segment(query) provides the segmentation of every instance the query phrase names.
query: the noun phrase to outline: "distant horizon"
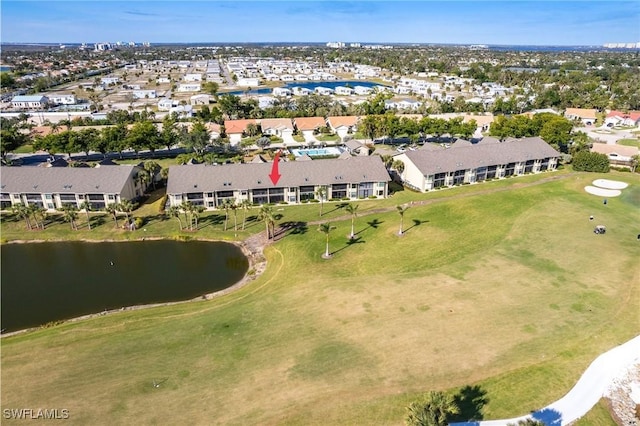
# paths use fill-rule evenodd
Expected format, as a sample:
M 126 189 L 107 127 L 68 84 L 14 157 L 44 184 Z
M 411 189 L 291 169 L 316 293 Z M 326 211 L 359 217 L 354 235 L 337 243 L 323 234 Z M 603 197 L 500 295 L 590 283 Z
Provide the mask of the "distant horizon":
M 394 42 L 374 42 L 358 41 L 329 40 L 325 41 L 307 41 L 303 42 L 285 41 L 227 41 L 223 42 L 213 41 L 199 41 L 185 42 L 165 41 L 149 42 L 151 46 L 158 45 L 258 45 L 317 45 L 326 46 L 327 43 L 334 42 L 345 42 L 347 45 L 343 48 L 352 48 L 348 44 L 352 43 L 359 43 L 363 46 L 372 45 L 380 46 L 391 45 L 389 46 L 406 45 L 431 46 L 477 46 L 500 47 L 602 47 L 606 44 L 621 44 L 640 43 L 640 41 L 613 41 L 600 44 L 510 44 L 464 43 Z M 127 43 L 134 42 L 136 47 L 141 46 L 146 41 L 130 40 L 101 40 L 99 41 L 80 42 L 76 41 L 56 42 L 0 42 L 0 45 L 26 45 L 37 46 L 84 45 L 91 46 L 95 44 L 106 43 L 115 44 L 119 42 L 124 43 L 118 47 L 130 47 Z
M 20 43 L 50 43 L 53 37 L 66 43 L 129 41 L 153 43 L 205 43 L 210 39 L 222 44 L 237 43 L 321 43 L 330 41 L 370 39 L 366 44 L 436 44 L 464 45 L 477 44 L 512 46 L 596 46 L 608 43 L 640 42 L 640 9 L 637 1 L 517 1 L 304 1 L 205 1 L 150 1 L 138 0 L 46 1 L 2 0 L 0 38 L 3 42 Z M 169 38 L 174 42 L 161 41 Z

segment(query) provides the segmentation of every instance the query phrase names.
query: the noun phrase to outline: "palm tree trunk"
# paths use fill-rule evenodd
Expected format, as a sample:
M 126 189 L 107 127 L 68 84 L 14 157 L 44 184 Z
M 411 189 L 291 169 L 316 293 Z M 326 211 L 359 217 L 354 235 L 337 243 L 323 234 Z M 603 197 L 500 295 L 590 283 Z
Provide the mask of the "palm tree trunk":
M 355 235 L 354 232 L 354 217 L 352 217 L 351 231 L 350 238 L 353 239 Z
M 88 211 L 84 212 L 86 213 L 88 228 L 90 231 L 91 229 L 90 219 Z
M 224 231 L 227 231 L 228 217 L 228 211 L 226 211 L 225 214 L 225 218 Z
M 246 216 L 246 209 L 243 209 L 243 219 L 242 228 L 243 232 L 245 230 Z
M 329 257 L 329 234 L 327 234 L 326 239 L 326 246 L 325 257 Z
M 401 222 L 400 226 L 399 235 L 403 235 L 403 216 L 401 216 Z

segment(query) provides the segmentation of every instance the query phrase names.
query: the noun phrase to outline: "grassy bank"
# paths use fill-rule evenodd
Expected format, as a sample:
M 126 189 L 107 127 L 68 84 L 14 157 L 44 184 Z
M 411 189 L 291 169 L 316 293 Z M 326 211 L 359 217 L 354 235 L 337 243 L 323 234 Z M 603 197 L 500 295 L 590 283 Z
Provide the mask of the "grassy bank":
M 268 264 L 265 274 L 238 291 L 213 300 L 115 314 L 2 339 L 2 408 L 53 407 L 69 408 L 72 424 L 150 424 L 157 423 L 234 424 L 402 424 L 405 406 L 426 390 L 454 390 L 474 384 L 489 400 L 478 412 L 485 418 L 513 417 L 541 407 L 565 395 L 595 356 L 636 335 L 640 329 L 640 245 L 636 240 L 640 218 L 640 177 L 626 173 L 600 175 L 560 173 L 526 177 L 421 194 L 404 191 L 388 199 L 362 202 L 356 222 L 357 241 L 348 242 L 351 220 L 338 203 L 326 203 L 320 218 L 320 204 L 275 207 L 280 222 L 299 221 L 307 223 L 266 249 Z M 22 223 L 4 219 L 2 239 L 24 238 L 23 234 L 65 238 L 88 235 L 92 238 L 179 234 L 177 220 L 150 219 L 145 231 L 115 232 L 108 218 L 93 230 L 71 231 L 68 224 L 53 224 L 45 231 L 24 232 Z M 262 231 L 263 225 L 254 219 L 244 233 L 223 232 L 220 213 L 207 215 L 201 230 L 188 234 L 229 240 Z M 633 184 L 606 205 L 582 189 L 593 180 L 600 177 L 623 180 Z M 311 222 L 331 219 L 335 228 L 330 235 L 331 260 L 321 259 L 326 239 Z M 414 202 L 404 216 L 405 236 L 396 236 L 400 221 L 395 204 Z M 607 235 L 594 235 L 590 214 L 607 227 Z

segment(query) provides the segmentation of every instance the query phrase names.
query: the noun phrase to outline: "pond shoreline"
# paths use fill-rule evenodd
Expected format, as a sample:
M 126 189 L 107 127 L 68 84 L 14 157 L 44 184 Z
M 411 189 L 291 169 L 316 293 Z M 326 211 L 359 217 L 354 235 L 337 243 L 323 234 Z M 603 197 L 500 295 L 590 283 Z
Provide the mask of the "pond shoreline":
M 266 268 L 267 261 L 263 254 L 263 250 L 268 243 L 262 232 L 251 236 L 242 241 L 231 241 L 195 238 L 185 241 L 216 242 L 228 243 L 236 246 L 241 249 L 248 261 L 248 269 L 244 276 L 239 281 L 224 289 L 209 293 L 190 299 L 180 301 L 135 305 L 93 313 L 55 322 L 54 326 L 122 312 L 188 303 L 196 301 L 209 300 L 237 291 L 260 276 Z M 146 237 L 128 240 L 96 240 L 78 239 L 73 241 L 77 242 L 98 243 L 105 243 L 145 241 L 174 241 L 181 242 L 176 238 Z M 3 244 L 19 244 L 65 242 L 71 241 L 65 239 L 53 240 L 14 240 L 3 242 Z M 0 339 L 46 328 L 46 325 L 42 325 L 0 334 Z

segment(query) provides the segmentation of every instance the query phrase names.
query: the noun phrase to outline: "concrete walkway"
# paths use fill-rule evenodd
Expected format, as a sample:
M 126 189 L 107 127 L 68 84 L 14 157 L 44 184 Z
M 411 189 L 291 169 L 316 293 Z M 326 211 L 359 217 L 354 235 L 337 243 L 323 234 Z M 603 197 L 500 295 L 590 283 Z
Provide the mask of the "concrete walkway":
M 530 418 L 544 422 L 547 426 L 560 426 L 567 425 L 585 415 L 603 396 L 609 385 L 629 367 L 640 359 L 640 335 L 627 342 L 601 355 L 592 362 L 573 388 L 561 399 L 540 410 L 524 416 L 508 419 L 473 422 L 451 423 L 452 426 L 505 426 L 509 424 L 517 424 L 518 421 Z

